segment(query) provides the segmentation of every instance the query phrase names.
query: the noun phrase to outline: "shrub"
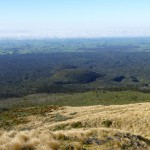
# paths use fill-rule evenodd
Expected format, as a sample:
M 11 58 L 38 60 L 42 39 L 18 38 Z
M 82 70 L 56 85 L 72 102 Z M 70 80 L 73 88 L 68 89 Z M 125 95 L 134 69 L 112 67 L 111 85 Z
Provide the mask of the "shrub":
M 104 122 L 103 120 L 103 125 L 106 127 L 110 127 L 112 125 L 112 121 L 110 120 L 105 120 Z
M 64 116 L 58 113 L 58 114 L 55 115 L 55 117 L 54 121 L 58 122 L 61 121 L 65 121 L 72 118 L 65 116 Z
M 71 126 L 73 128 L 82 128 L 83 126 L 81 122 L 74 122 L 76 123 L 72 123 Z
M 60 125 L 56 125 L 54 129 L 53 130 L 55 131 L 60 130 L 64 130 L 67 125 L 66 124 L 62 124 Z

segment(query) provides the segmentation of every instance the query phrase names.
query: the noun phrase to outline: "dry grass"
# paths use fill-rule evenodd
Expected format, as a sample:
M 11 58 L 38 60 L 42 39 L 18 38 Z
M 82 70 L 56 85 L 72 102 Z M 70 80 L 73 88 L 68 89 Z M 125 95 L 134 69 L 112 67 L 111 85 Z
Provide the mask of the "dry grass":
M 7 131 L 1 127 L 0 136 L 0 150 L 97 150 L 101 149 L 107 150 L 111 149 L 118 150 L 137 150 L 146 150 L 150 149 L 150 103 L 139 103 L 141 104 L 136 104 L 113 106 L 100 106 L 78 107 L 63 107 L 60 109 L 47 109 L 40 115 L 37 113 L 32 113 L 32 108 L 26 110 L 30 110 L 30 114 L 22 117 L 29 121 L 25 124 L 19 124 L 15 125 L 13 130 Z M 33 108 L 34 112 L 36 110 Z
M 1 134 L 0 145 L 0 150 L 73 150 L 87 150 L 102 149 L 106 150 L 110 148 L 117 149 L 121 150 L 125 148 L 130 150 L 135 149 L 147 150 L 149 149 L 149 145 L 148 140 L 140 136 L 133 135 L 119 130 L 112 129 L 98 128 L 94 128 L 96 129 L 91 129 L 85 130 L 81 129 L 62 131 L 58 131 L 54 132 L 47 130 L 40 130 L 40 129 L 29 131 L 24 131 L 18 132 L 14 131 L 8 132 L 4 132 Z

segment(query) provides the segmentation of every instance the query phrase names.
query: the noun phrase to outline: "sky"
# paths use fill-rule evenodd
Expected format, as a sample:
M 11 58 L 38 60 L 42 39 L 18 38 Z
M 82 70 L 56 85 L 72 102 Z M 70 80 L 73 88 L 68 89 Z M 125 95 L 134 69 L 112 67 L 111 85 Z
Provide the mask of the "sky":
M 137 36 L 150 36 L 150 0 L 0 0 L 0 37 L 52 37 L 56 37 L 60 38 L 67 37 L 100 37 Z

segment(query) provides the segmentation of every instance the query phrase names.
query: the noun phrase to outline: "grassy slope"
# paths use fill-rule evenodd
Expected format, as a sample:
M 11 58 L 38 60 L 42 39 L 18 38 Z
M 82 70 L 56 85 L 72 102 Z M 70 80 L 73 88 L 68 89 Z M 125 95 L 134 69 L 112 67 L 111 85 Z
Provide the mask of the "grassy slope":
M 98 105 L 99 106 L 73 107 L 57 107 L 51 106 L 21 109 L 15 109 L 7 112 L 3 112 L 3 117 L 4 115 L 7 123 L 4 127 L 7 125 L 9 131 L 5 131 L 1 123 L 0 138 L 0 150 L 48 150 L 46 149 L 55 150 L 100 150 L 98 149 L 107 150 L 111 149 L 122 150 L 124 149 L 129 150 L 150 150 L 150 116 L 150 103 L 137 103 L 139 104 L 117 105 L 104 106 Z M 16 123 L 17 118 L 19 120 L 24 120 L 25 122 Z M 12 116 L 9 118 L 10 114 Z
M 131 91 L 116 92 L 102 91 L 94 92 L 96 91 L 93 91 L 84 93 L 64 94 L 57 94 L 59 93 L 53 94 L 35 94 L 26 96 L 22 98 L 12 98 L 4 100 L 0 100 L 0 108 L 3 107 L 5 108 L 10 107 L 21 107 L 40 106 L 51 105 L 70 106 L 81 106 L 100 105 L 117 105 L 128 104 L 146 102 L 150 102 L 150 94 L 148 93 L 143 93 Z
M 127 150 L 149 150 L 150 148 L 150 98 L 150 94 L 131 91 L 116 92 L 102 91 L 91 91 L 91 92 L 71 94 L 34 94 L 21 98 L 17 98 L 2 100 L 0 102 L 0 107 L 10 109 L 6 111 L 0 112 L 0 150 L 48 150 L 46 149 L 55 150 L 100 150 L 98 149 L 107 150 L 111 149 L 120 150 L 126 149 Z M 55 105 L 61 105 L 59 106 L 53 106 Z

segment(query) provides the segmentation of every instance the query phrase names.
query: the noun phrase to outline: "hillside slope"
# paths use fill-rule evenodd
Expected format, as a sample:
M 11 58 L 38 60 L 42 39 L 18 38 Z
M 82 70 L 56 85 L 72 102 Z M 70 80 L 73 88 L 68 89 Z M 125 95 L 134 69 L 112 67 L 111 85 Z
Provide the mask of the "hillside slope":
M 0 124 L 1 129 L 0 134 L 0 150 L 54 150 L 100 150 L 98 149 L 107 150 L 111 149 L 118 150 L 150 150 L 150 103 L 137 103 L 139 104 L 120 105 L 106 106 L 98 105 L 100 106 L 76 107 L 61 107 L 53 106 L 37 107 L 13 110 L 3 112 L 3 122 L 1 119 Z

